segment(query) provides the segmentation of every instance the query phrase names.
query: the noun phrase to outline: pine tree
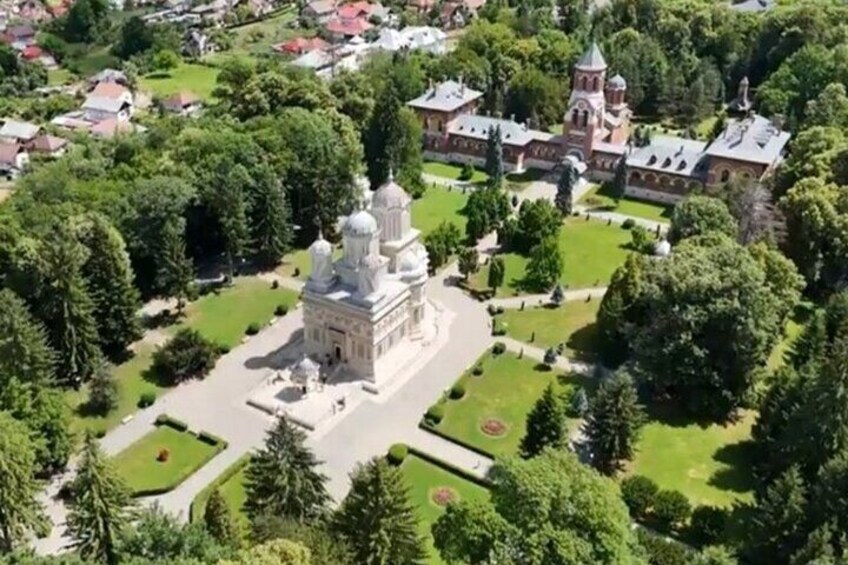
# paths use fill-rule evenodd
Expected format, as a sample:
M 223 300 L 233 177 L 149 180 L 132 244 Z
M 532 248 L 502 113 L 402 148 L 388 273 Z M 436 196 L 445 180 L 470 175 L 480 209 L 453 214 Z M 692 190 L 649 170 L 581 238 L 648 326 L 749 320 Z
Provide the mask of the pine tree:
M 620 371 L 603 381 L 591 402 L 587 423 L 586 432 L 591 445 L 593 456 L 593 464 L 605 473 L 610 474 L 616 470 L 621 461 L 628 460 L 632 457 L 640 428 L 644 420 L 643 408 L 638 403 L 637 393 L 632 379 L 629 374 Z
M 550 383 L 527 416 L 526 434 L 521 443 L 521 453 L 523 457 L 528 458 L 536 456 L 548 447 L 560 448 L 564 446 L 567 440 L 565 412 L 560 399 L 554 392 Z
M 358 467 L 352 475 L 350 491 L 335 514 L 333 520 L 333 527 L 353 548 L 357 563 L 364 565 L 399 564 L 413 564 L 422 563 L 426 555 L 422 539 L 419 534 L 417 513 L 410 500 L 407 486 L 399 468 L 390 466 L 384 458 L 378 458 Z
M 780 476 L 759 495 L 752 519 L 751 537 L 749 547 L 752 555 L 756 555 L 756 561 L 766 563 L 786 563 L 793 554 L 801 548 L 805 541 L 806 535 L 805 529 L 807 497 L 806 489 L 798 467 L 793 466 Z
M 283 188 L 276 180 L 272 170 L 268 167 L 263 166 L 260 170 L 255 172 L 254 176 L 257 180 L 254 187 L 251 207 L 252 225 L 252 236 L 255 246 L 256 257 L 263 267 L 272 267 L 278 263 L 289 249 L 293 238 L 291 212 L 288 201 Z
M 133 284 L 133 273 L 122 235 L 101 215 L 92 215 L 82 221 L 78 229 L 81 241 L 89 251 L 87 260 L 82 269 L 94 307 L 94 316 L 97 321 L 101 347 L 104 352 L 113 357 L 123 354 L 128 346 L 139 338 L 141 334 L 140 326 L 136 313 L 141 304 L 139 294 Z
M 526 267 L 524 283 L 528 288 L 538 290 L 548 290 L 556 283 L 562 273 L 562 258 L 557 237 L 551 236 L 544 239 L 530 250 L 530 259 Z
M 327 477 L 316 470 L 320 463 L 305 445 L 306 434 L 282 417 L 267 434 L 264 448 L 253 455 L 246 472 L 245 486 L 247 493 L 245 508 L 250 519 L 254 520 L 265 514 L 284 516 L 303 521 L 318 518 L 326 512 L 330 499 L 326 489 Z
M 89 384 L 89 395 L 86 404 L 86 408 L 93 413 L 101 415 L 105 415 L 115 408 L 117 404 L 119 395 L 118 386 L 113 375 L 111 367 L 106 362 L 101 362 L 95 370 Z
M 162 231 L 162 236 L 157 262 L 159 266 L 157 278 L 158 285 L 166 296 L 177 298 L 177 311 L 181 312 L 189 295 L 194 276 L 192 262 L 186 255 L 184 236 L 184 222 L 181 218 L 167 221 Z
M 502 187 L 504 172 L 502 134 L 500 126 L 496 126 L 489 129 L 488 134 L 485 158 L 485 171 L 488 176 L 488 187 L 494 189 L 498 189 Z
M 571 216 L 573 209 L 573 191 L 578 181 L 579 176 L 576 168 L 570 160 L 564 160 L 563 167 L 557 183 L 557 190 L 554 203 L 563 216 Z
M 622 157 L 616 164 L 611 185 L 612 192 L 616 202 L 620 201 L 625 196 L 627 184 L 627 173 L 626 158 Z
M 119 561 L 118 547 L 121 534 L 129 524 L 132 516 L 132 501 L 129 489 L 124 482 L 116 473 L 108 459 L 100 449 L 93 434 L 87 433 L 77 474 L 71 486 L 72 496 L 68 503 L 69 509 L 66 524 L 66 534 L 72 541 L 72 546 L 83 559 L 114 565 Z
M 251 184 L 251 177 L 243 165 L 237 165 L 231 169 L 221 182 L 216 193 L 214 205 L 224 243 L 224 252 L 227 259 L 228 273 L 231 280 L 235 273 L 235 261 L 243 258 L 248 251 L 250 243 L 250 235 L 247 217 L 247 202 L 244 189 Z
M 0 554 L 8 553 L 27 540 L 30 534 L 43 532 L 48 525 L 38 498 L 41 488 L 34 477 L 37 469 L 35 451 L 33 447 L 29 429 L 6 412 L 0 411 L 0 475 Z
M 503 285 L 505 274 L 505 266 L 503 258 L 498 256 L 496 256 L 491 258 L 489 266 L 488 278 L 487 283 L 493 294 L 496 294 L 499 287 Z
M 55 361 L 55 353 L 48 344 L 47 332 L 43 326 L 33 318 L 22 299 L 11 290 L 3 288 L 0 292 L 0 390 L 5 390 L 5 381 L 13 376 L 22 382 L 43 385 L 52 380 L 54 376 L 53 369 Z
M 204 524 L 206 529 L 210 535 L 223 545 L 233 548 L 238 548 L 241 544 L 241 537 L 238 525 L 219 489 L 215 488 L 212 492 L 207 501 L 204 513 Z
M 394 171 L 398 179 L 409 188 L 411 193 L 420 193 L 423 189 L 421 178 L 422 163 L 420 138 L 421 134 L 420 126 L 409 110 L 404 107 L 394 80 L 388 80 L 378 97 L 376 107 L 380 110 L 373 112 L 364 136 L 365 154 L 367 173 L 371 187 L 375 189 L 382 185 L 388 179 L 390 171 Z
M 88 293 L 82 271 L 88 252 L 77 240 L 67 227 L 58 227 L 41 244 L 41 258 L 45 290 L 40 298 L 39 308 L 49 332 L 51 344 L 58 353 L 57 373 L 75 386 L 88 379 L 102 358 L 99 344 L 101 339 L 98 334 L 94 303 Z
M 551 295 L 550 302 L 559 307 L 563 301 L 565 297 L 564 290 L 561 284 L 557 283 Z

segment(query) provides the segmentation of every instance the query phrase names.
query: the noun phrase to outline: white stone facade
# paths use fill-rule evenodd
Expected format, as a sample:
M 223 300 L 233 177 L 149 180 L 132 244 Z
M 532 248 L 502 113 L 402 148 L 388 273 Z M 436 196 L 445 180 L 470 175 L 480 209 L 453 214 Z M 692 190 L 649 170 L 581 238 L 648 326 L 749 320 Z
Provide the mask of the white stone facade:
M 312 270 L 303 295 L 304 337 L 305 352 L 316 360 L 328 366 L 341 365 L 361 379 L 376 382 L 379 377 L 380 360 L 403 344 L 420 337 L 425 316 L 426 284 L 428 273 L 427 253 L 420 241 L 420 232 L 412 227 L 410 210 L 412 201 L 406 192 L 391 179 L 373 194 L 370 212 L 362 209 L 350 215 L 343 224 L 343 256 L 333 263 L 331 245 L 321 237 L 310 247 Z

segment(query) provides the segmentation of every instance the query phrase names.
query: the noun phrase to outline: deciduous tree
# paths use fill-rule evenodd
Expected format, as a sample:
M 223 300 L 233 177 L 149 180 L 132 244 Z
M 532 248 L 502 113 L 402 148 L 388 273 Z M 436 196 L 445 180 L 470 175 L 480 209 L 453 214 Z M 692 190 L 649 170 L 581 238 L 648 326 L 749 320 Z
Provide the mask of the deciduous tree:
M 497 289 L 503 285 L 505 276 L 505 266 L 503 258 L 499 256 L 495 256 L 490 259 L 489 265 L 488 278 L 487 283 L 493 294 L 497 294 Z
M 528 288 L 541 291 L 550 289 L 559 278 L 562 272 L 562 257 L 557 237 L 551 236 L 546 238 L 532 248 L 530 252 L 530 259 L 527 265 L 523 283 Z
M 675 206 L 668 235 L 668 241 L 674 244 L 685 238 L 715 232 L 723 233 L 733 238 L 737 236 L 737 224 L 724 203 L 720 199 L 704 196 L 692 196 Z

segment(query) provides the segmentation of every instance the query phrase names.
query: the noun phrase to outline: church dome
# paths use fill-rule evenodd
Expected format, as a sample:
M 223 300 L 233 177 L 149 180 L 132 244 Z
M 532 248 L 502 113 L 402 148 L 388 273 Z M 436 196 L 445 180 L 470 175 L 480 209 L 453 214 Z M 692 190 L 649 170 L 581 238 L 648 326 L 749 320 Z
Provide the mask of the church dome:
M 376 220 L 371 214 L 364 210 L 361 210 L 348 217 L 343 229 L 345 235 L 361 236 L 374 235 L 378 230 L 378 226 Z
M 312 244 L 309 249 L 310 253 L 313 255 L 328 256 L 332 256 L 332 245 L 319 234 L 319 236 Z
M 372 208 L 380 208 L 384 209 L 399 208 L 405 208 L 411 201 L 411 199 L 404 189 L 394 181 L 391 174 L 389 178 L 375 193 L 372 200 Z
M 619 74 L 617 74 L 609 80 L 608 85 L 610 89 L 626 89 L 627 85 L 625 79 Z

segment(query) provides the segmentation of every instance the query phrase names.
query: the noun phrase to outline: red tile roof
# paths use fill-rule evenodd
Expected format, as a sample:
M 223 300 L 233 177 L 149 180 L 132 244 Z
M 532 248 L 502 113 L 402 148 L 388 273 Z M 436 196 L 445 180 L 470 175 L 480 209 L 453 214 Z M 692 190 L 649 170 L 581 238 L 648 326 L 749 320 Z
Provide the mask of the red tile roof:
M 99 82 L 89 95 L 94 96 L 115 99 L 121 98 L 125 94 L 129 92 L 127 88 L 117 83 L 105 82 Z
M 281 53 L 286 53 L 294 55 L 298 55 L 318 49 L 325 50 L 331 45 L 319 37 L 309 38 L 299 37 L 286 42 L 275 45 L 273 49 Z
M 199 98 L 191 92 L 182 91 L 164 99 L 163 104 L 169 108 L 184 108 L 199 101 Z
M 31 149 L 37 152 L 52 153 L 59 150 L 68 144 L 67 140 L 62 138 L 45 134 L 39 136 L 34 139 L 31 145 Z
M 356 36 L 361 35 L 373 27 L 369 22 L 362 18 L 357 18 L 352 20 L 344 20 L 334 19 L 329 21 L 326 26 L 327 30 L 333 33 L 346 36 Z
M 366 17 L 370 16 L 374 8 L 369 2 L 363 1 L 357 1 L 340 7 L 337 11 L 338 18 L 347 19 L 352 19 L 363 16 Z
M 0 143 L 0 163 L 10 165 L 17 166 L 17 155 L 21 150 L 21 146 L 16 143 Z
M 36 59 L 40 57 L 44 54 L 43 50 L 37 45 L 30 45 L 22 49 L 21 54 L 23 58 L 28 60 L 32 60 Z
M 96 136 L 106 138 L 112 138 L 116 133 L 133 131 L 132 125 L 128 122 L 124 121 L 120 121 L 114 118 L 110 118 L 99 122 L 90 128 L 90 133 Z

